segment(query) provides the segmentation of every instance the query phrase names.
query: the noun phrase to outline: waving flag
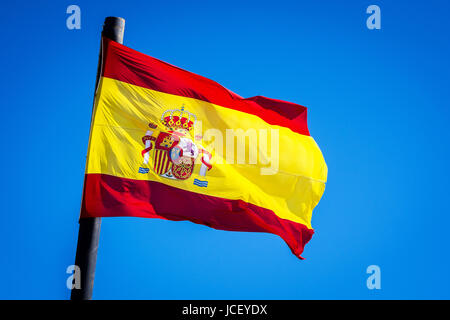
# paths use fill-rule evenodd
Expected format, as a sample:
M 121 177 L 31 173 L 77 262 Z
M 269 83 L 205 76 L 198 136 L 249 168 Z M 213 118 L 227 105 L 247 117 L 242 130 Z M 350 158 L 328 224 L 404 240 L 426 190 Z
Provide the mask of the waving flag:
M 128 216 L 190 221 L 224 230 L 274 233 L 284 239 L 294 254 L 299 257 L 305 245 L 312 237 L 311 216 L 324 191 L 327 174 L 327 168 L 320 150 L 308 131 L 305 106 L 258 96 L 244 99 L 215 82 L 138 52 L 108 39 L 103 39 L 103 52 L 102 71 L 97 92 L 91 127 L 81 217 L 99 217 Z

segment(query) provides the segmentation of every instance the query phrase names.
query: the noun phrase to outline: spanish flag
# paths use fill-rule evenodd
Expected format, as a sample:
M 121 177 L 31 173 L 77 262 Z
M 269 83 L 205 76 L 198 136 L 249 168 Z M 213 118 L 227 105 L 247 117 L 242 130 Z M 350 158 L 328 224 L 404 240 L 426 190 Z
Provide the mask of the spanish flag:
M 327 168 L 320 149 L 309 133 L 307 125 L 307 109 L 301 105 L 259 96 L 244 99 L 213 81 L 166 63 L 104 38 L 103 42 L 101 70 L 92 117 L 81 214 L 81 218 L 127 216 L 190 221 L 223 230 L 272 233 L 282 237 L 298 258 L 314 232 L 311 226 L 311 216 L 324 191 L 327 175 Z

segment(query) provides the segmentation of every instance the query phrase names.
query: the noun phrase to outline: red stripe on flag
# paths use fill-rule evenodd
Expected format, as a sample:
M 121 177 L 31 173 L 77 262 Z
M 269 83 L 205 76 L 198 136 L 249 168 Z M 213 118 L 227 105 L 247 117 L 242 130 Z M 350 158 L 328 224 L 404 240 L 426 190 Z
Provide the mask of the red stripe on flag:
M 270 124 L 289 128 L 293 131 L 305 135 L 309 135 L 307 124 L 307 108 L 300 105 L 280 100 L 272 99 L 261 96 L 257 96 L 245 99 L 225 88 L 216 82 L 146 55 L 118 43 L 105 38 L 104 41 L 106 54 L 103 72 L 103 76 L 142 87 L 162 92 L 201 100 L 232 109 L 255 115 Z
M 275 234 L 283 238 L 295 255 L 299 257 L 307 243 L 311 238 L 314 231 L 299 223 L 280 218 L 270 210 L 239 200 L 232 200 L 195 193 L 165 185 L 158 182 L 127 179 L 103 174 L 86 174 L 81 217 L 102 217 L 125 216 L 156 218 L 179 221 L 187 220 L 221 230 L 256 232 L 263 232 Z

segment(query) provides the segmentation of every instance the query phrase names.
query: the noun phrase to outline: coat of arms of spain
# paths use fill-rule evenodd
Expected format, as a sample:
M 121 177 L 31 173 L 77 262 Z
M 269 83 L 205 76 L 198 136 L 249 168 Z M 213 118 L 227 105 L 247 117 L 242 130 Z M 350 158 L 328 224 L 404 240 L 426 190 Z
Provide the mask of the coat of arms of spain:
M 211 154 L 207 151 L 199 144 L 194 143 L 192 137 L 194 126 L 197 120 L 196 115 L 184 110 L 184 106 L 180 109 L 165 110 L 160 118 L 161 126 L 154 123 L 149 123 L 150 130 L 148 130 L 142 140 L 145 146 L 141 153 L 143 157 L 143 164 L 148 165 L 151 161 L 154 172 L 159 175 L 166 178 L 178 180 L 186 180 L 192 175 L 196 159 L 200 156 L 201 164 L 199 175 L 206 176 L 206 172 L 212 168 L 211 162 Z M 207 182 L 196 179 L 193 184 L 206 187 Z M 139 172 L 143 173 L 144 168 L 140 168 Z M 162 125 L 162 130 L 158 130 Z

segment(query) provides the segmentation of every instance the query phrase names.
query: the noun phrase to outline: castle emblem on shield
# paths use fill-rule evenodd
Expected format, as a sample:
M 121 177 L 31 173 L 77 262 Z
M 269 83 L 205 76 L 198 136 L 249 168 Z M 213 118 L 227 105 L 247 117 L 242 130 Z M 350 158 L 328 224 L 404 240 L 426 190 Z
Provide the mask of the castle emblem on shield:
M 160 121 L 163 128 L 158 133 L 158 125 L 154 123 L 149 124 L 150 129 L 142 139 L 145 146 L 141 153 L 143 157 L 143 164 L 147 165 L 151 164 L 155 173 L 166 178 L 178 180 L 186 180 L 192 175 L 196 159 L 200 156 L 201 165 L 199 173 L 200 177 L 205 177 L 207 171 L 211 169 L 211 154 L 207 151 L 199 144 L 194 143 L 192 137 L 194 125 L 197 120 L 196 115 L 184 110 L 184 106 L 180 109 L 165 110 L 162 115 Z M 195 179 L 194 184 L 200 187 L 207 187 L 207 181 Z M 147 173 L 149 169 L 140 167 L 139 173 Z

